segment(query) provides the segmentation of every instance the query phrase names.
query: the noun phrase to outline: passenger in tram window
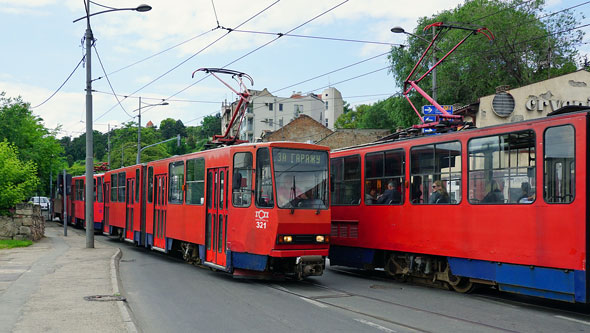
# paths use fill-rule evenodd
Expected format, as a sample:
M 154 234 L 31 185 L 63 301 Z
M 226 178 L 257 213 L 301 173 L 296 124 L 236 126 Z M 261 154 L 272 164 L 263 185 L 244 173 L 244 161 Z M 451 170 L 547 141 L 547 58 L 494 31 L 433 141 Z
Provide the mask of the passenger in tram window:
M 531 203 L 534 201 L 535 197 L 534 193 L 531 194 L 531 188 L 529 183 L 527 182 L 522 182 L 521 185 L 521 189 L 522 193 L 521 195 L 517 201 L 519 203 Z
M 498 183 L 496 180 L 492 179 L 490 183 L 490 190 L 488 194 L 483 198 L 481 202 L 484 203 L 504 203 L 504 197 L 502 191 L 501 191 Z
M 390 181 L 387 186 L 387 188 L 382 195 L 378 196 L 377 200 L 377 204 L 396 204 L 401 203 L 401 196 L 400 192 L 396 189 L 394 181 Z
M 421 177 L 417 176 L 414 176 L 413 179 L 411 191 L 411 202 L 414 203 L 421 203 L 422 201 L 422 194 L 423 194 L 420 188 L 421 186 Z
M 377 192 L 375 188 L 374 187 L 370 189 L 369 193 L 366 193 L 365 198 L 365 204 L 375 204 L 377 199 Z
M 430 196 L 429 199 L 428 203 L 431 204 L 445 204 L 450 203 L 450 201 L 448 193 L 445 186 L 441 180 L 437 180 L 433 183 L 432 187 L 433 191 Z

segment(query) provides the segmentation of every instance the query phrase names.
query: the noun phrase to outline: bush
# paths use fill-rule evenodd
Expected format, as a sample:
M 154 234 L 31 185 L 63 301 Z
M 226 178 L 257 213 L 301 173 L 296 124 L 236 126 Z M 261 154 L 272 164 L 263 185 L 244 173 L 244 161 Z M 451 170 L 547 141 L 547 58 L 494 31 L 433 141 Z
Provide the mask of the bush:
M 36 175 L 37 172 L 35 163 L 30 161 L 26 162 L 21 161 L 18 157 L 17 149 L 10 143 L 5 140 L 0 143 L 0 214 L 6 214 L 9 209 L 33 194 L 36 187 L 39 183 L 39 179 Z

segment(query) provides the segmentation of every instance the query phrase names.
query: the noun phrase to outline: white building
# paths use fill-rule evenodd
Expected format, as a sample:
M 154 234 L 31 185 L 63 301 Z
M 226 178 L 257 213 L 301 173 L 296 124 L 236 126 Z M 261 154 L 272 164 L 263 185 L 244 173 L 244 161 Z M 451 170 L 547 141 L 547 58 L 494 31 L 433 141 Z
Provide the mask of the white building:
M 251 95 L 248 109 L 245 117 L 240 127 L 239 139 L 253 142 L 262 137 L 263 133 L 275 131 L 298 117 L 299 115 L 304 114 L 312 118 L 332 130 L 334 129 L 334 122 L 343 112 L 343 101 L 340 92 L 334 88 L 329 88 L 324 90 L 321 95 L 312 94 L 304 95 L 295 92 L 289 97 L 280 97 L 272 95 L 266 88 L 262 90 L 250 90 Z M 226 103 L 222 103 L 222 131 L 226 130 L 228 125 L 231 120 L 232 112 L 237 104 L 237 101 L 230 104 Z M 234 136 L 237 123 L 229 133 Z

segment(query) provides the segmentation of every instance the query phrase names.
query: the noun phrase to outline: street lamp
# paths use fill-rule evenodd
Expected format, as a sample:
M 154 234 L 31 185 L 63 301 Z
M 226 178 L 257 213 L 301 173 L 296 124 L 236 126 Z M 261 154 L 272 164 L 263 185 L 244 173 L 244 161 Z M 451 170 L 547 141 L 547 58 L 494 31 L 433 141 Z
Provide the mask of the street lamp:
M 405 29 L 399 26 L 394 27 L 389 30 L 394 33 L 403 33 L 415 37 L 424 41 L 428 44 L 432 43 L 425 38 L 406 31 Z M 435 101 L 437 98 L 437 83 L 436 66 L 432 71 L 432 97 Z M 438 60 L 434 51 L 433 54 L 433 66 L 436 64 Z M 436 27 L 432 26 L 433 34 L 433 39 L 436 35 Z M 436 51 L 441 51 L 437 47 L 433 45 Z
M 140 12 L 145 12 L 151 10 L 151 6 L 143 4 L 135 8 L 120 8 L 104 7 L 109 9 L 90 14 L 90 0 L 85 3 L 86 15 L 73 21 L 74 23 L 85 18 L 87 22 L 87 26 L 85 34 L 85 43 L 86 53 L 85 57 L 86 65 L 86 144 L 85 177 L 86 181 L 85 190 L 85 210 L 86 232 L 86 248 L 94 248 L 94 223 L 93 194 L 93 131 L 92 100 L 91 55 L 91 49 L 94 39 L 90 24 L 90 17 L 96 15 L 108 12 L 127 10 L 132 10 Z
M 139 97 L 139 108 L 137 109 L 138 113 L 138 134 L 137 153 L 136 164 L 140 164 L 141 150 L 141 110 L 142 106 L 141 97 Z M 161 102 L 163 103 L 155 104 L 146 104 L 146 106 L 153 106 L 151 107 L 169 105 L 169 103 L 167 102 Z

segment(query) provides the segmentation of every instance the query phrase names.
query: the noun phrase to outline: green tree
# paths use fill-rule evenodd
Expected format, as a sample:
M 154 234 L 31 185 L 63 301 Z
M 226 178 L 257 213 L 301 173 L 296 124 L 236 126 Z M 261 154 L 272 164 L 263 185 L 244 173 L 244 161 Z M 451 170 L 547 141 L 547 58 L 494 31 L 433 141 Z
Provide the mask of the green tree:
M 575 60 L 577 56 L 575 45 L 581 41 L 584 33 L 576 28 L 579 15 L 571 11 L 560 12 L 553 15 L 543 16 L 544 0 L 527 1 L 517 0 L 469 0 L 454 9 L 444 11 L 433 16 L 420 18 L 414 34 L 423 36 L 427 39 L 431 39 L 431 30 L 422 33 L 424 27 L 435 22 L 460 22 L 464 25 L 473 24 L 486 27 L 491 30 L 496 40 L 491 44 L 481 33 L 471 37 L 444 62 L 437 67 L 437 103 L 442 104 L 467 104 L 475 101 L 482 96 L 493 94 L 496 86 L 505 85 L 518 87 L 540 81 L 552 76 L 562 75 L 576 70 Z M 391 71 L 400 88 L 427 45 L 422 39 L 410 37 L 407 48 L 393 48 L 390 57 Z M 453 29 L 445 32 L 437 43 L 437 47 L 445 53 L 467 34 L 465 30 Z M 418 85 L 430 94 L 431 74 Z M 413 110 L 408 105 L 400 111 L 412 114 Z M 416 107 L 429 103 L 418 98 Z M 427 68 L 423 67 L 418 69 L 422 75 Z M 437 51 L 437 57 L 445 55 Z
M 221 134 L 221 113 L 216 113 L 218 114 L 205 116 L 201 122 L 201 140 L 206 138 L 210 140 L 215 134 Z M 244 124 L 241 125 L 245 126 Z
M 65 165 L 63 158 L 64 150 L 55 136 L 59 128 L 52 130 L 45 128 L 40 117 L 34 115 L 30 108 L 29 104 L 24 102 L 20 97 L 14 99 L 5 97 L 5 93 L 3 91 L 0 95 L 0 141 L 6 140 L 14 145 L 19 153 L 19 158 L 25 162 L 32 161 L 36 166 L 36 174 L 40 180 L 37 190 L 38 194 L 47 194 L 49 191 L 49 184 L 50 174 L 56 175 Z
M 25 162 L 19 159 L 17 148 L 5 139 L 0 144 L 0 215 L 5 215 L 8 209 L 12 208 L 15 204 L 24 200 L 35 193 L 35 190 L 39 183 L 39 178 L 36 176 L 37 172 L 34 161 L 30 161 Z

